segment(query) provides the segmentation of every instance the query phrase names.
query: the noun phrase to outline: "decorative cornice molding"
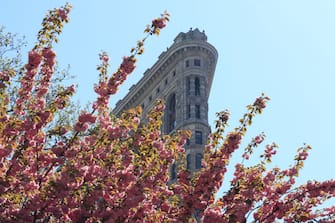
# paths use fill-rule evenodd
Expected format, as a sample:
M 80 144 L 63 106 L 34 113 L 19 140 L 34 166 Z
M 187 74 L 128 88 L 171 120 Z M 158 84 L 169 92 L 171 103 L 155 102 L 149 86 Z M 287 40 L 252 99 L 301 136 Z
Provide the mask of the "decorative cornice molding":
M 160 54 L 159 58 L 153 66 L 145 71 L 143 76 L 138 83 L 132 86 L 131 87 L 127 95 L 122 99 L 117 102 L 116 106 L 113 110 L 112 113 L 117 115 L 121 113 L 125 108 L 134 106 L 133 102 L 137 101 L 141 96 L 145 95 L 146 91 L 149 91 L 151 85 L 157 81 L 162 75 L 168 73 L 167 69 L 173 64 L 177 64 L 181 58 L 185 58 L 186 54 L 192 54 L 192 52 L 200 51 L 208 55 L 206 58 L 209 59 L 209 63 L 207 73 L 209 81 L 208 83 L 209 85 L 207 95 L 209 95 L 218 56 L 216 49 L 210 44 L 206 41 L 208 37 L 204 38 L 204 33 L 193 35 L 197 37 L 195 40 L 184 36 L 185 40 L 180 40 L 180 36 L 178 40 L 179 35 L 188 35 L 181 33 L 176 37 L 175 41 L 170 48 Z M 197 33 L 201 31 L 197 30 L 187 32 L 189 33 Z

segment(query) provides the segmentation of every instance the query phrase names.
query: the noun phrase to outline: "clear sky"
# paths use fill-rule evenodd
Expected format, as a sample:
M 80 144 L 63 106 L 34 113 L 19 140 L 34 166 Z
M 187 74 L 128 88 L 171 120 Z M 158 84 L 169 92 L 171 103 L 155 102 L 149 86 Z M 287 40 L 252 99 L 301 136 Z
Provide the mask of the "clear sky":
M 143 35 L 143 30 L 147 24 L 165 10 L 171 13 L 171 21 L 158 37 L 149 38 L 145 54 L 139 58 L 137 69 L 122 87 L 120 93 L 111 99 L 112 105 L 126 94 L 130 86 L 140 79 L 144 71 L 155 63 L 159 54 L 172 44 L 174 38 L 180 32 L 187 32 L 191 27 L 205 30 L 209 41 L 220 52 L 209 102 L 209 121 L 212 126 L 215 118 L 214 112 L 229 108 L 232 114 L 231 127 L 235 127 L 245 111 L 245 107 L 264 91 L 272 99 L 264 113 L 256 119 L 246 138 L 245 143 L 254 135 L 264 131 L 267 136 L 267 143 L 276 142 L 280 145 L 278 158 L 274 160 L 275 164 L 285 168 L 289 164 L 297 148 L 305 142 L 314 147 L 301 175 L 301 182 L 310 179 L 322 180 L 334 177 L 335 164 L 334 160 L 335 150 L 334 130 L 335 62 L 335 1 L 331 0 L 316 1 L 312 0 L 280 0 L 276 1 L 262 0 L 216 0 L 204 1 L 200 0 L 138 1 L 83 1 L 76 0 L 69 2 L 74 6 L 70 16 L 70 23 L 66 25 L 56 49 L 60 65 L 64 67 L 71 64 L 71 72 L 77 76 L 74 82 L 80 84 L 76 98 L 83 103 L 94 100 L 93 83 L 97 82 L 96 66 L 98 62 L 98 53 L 102 50 L 107 51 L 111 58 L 112 68 L 116 68 L 122 59 Z M 25 35 L 30 49 L 33 45 L 43 17 L 47 10 L 62 5 L 66 1 L 43 1 L 1 0 L 0 24 L 6 26 L 6 30 Z

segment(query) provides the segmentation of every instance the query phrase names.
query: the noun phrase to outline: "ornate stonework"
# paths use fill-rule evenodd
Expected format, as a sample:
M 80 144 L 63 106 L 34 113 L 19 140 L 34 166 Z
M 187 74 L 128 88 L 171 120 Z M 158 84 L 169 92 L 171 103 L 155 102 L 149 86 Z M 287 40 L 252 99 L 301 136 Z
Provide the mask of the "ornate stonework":
M 178 129 L 190 129 L 192 132 L 192 137 L 185 147 L 187 156 L 187 167 L 193 172 L 201 167 L 201 160 L 205 143 L 210 132 L 210 127 L 208 123 L 208 100 L 217 60 L 218 54 L 215 48 L 207 42 L 207 37 L 204 32 L 201 32 L 197 29 L 191 30 L 186 33 L 181 32 L 175 39 L 173 44 L 164 52 L 159 57 L 157 62 L 149 69 L 144 74 L 140 81 L 131 87 L 128 94 L 122 100 L 118 101 L 112 114 L 120 115 L 123 110 L 142 105 L 144 115 L 151 109 L 155 99 L 162 98 L 165 100 L 166 106 L 163 123 L 163 132 L 168 134 Z M 172 179 L 174 174 L 172 166 Z

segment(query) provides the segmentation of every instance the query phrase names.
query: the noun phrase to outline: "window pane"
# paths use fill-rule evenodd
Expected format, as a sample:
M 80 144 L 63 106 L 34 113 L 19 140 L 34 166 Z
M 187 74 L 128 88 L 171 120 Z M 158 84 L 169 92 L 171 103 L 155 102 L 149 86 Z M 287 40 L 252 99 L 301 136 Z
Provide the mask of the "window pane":
M 189 153 L 187 156 L 187 169 L 190 170 L 191 168 L 191 156 Z
M 196 169 L 200 169 L 202 166 L 201 162 L 202 160 L 202 154 L 198 153 L 196 155 Z
M 198 77 L 196 78 L 195 79 L 195 95 L 200 95 L 200 81 Z
M 187 95 L 190 95 L 191 87 L 190 81 L 190 77 L 187 77 L 186 82 Z
M 200 59 L 194 59 L 194 66 L 201 66 L 201 62 Z
M 170 98 L 167 105 L 168 105 L 167 110 L 168 119 L 167 120 L 167 131 L 170 132 L 175 128 L 176 124 L 176 97 L 174 93 L 170 96 Z
M 201 146 L 202 142 L 202 132 L 200 131 L 196 131 L 195 134 L 195 138 L 196 144 L 200 144 Z
M 195 110 L 196 118 L 200 119 L 200 105 L 195 105 Z

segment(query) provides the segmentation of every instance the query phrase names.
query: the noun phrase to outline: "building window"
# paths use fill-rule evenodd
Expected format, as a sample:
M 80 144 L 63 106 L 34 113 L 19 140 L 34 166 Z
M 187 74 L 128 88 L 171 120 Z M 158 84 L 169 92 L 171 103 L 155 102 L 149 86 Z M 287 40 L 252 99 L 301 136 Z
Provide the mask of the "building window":
M 156 90 L 156 94 L 159 94 L 160 93 L 160 89 L 159 86 Z
M 196 77 L 195 80 L 195 95 L 198 96 L 200 95 L 200 81 L 198 77 Z
M 191 154 L 188 154 L 187 157 L 186 162 L 187 160 L 187 162 L 186 166 L 187 170 L 191 170 Z
M 200 105 L 195 105 L 195 114 L 196 118 L 200 119 Z
M 169 84 L 168 83 L 168 80 L 166 78 L 165 80 L 165 85 Z
M 190 139 L 186 139 L 186 145 L 190 145 Z
M 170 98 L 167 105 L 168 105 L 167 110 L 167 116 L 168 114 L 167 121 L 167 131 L 170 132 L 175 128 L 176 124 L 176 96 L 174 92 L 170 97 Z
M 173 74 L 173 78 L 176 74 L 176 71 L 174 69 Z
M 187 77 L 186 80 L 186 85 L 187 95 L 190 95 L 191 87 L 191 82 L 190 84 L 191 80 L 190 82 L 190 77 Z
M 196 169 L 200 169 L 202 166 L 202 154 L 201 153 L 197 153 L 196 155 L 196 159 L 195 166 L 196 164 Z
M 195 143 L 201 145 L 202 145 L 202 132 L 200 131 L 195 131 Z
M 142 108 L 143 110 L 145 106 L 143 102 L 141 106 Z
M 187 117 L 188 119 L 191 118 L 191 106 L 189 103 L 187 106 Z
M 149 102 L 153 101 L 152 100 L 152 96 L 150 94 L 149 98 Z
M 186 60 L 185 62 L 185 66 L 188 67 L 190 66 L 189 61 L 190 60 Z
M 194 59 L 194 66 L 201 66 L 201 62 L 200 59 Z
M 176 163 L 173 163 L 171 167 L 171 173 L 170 171 L 171 180 L 177 179 L 176 178 Z

